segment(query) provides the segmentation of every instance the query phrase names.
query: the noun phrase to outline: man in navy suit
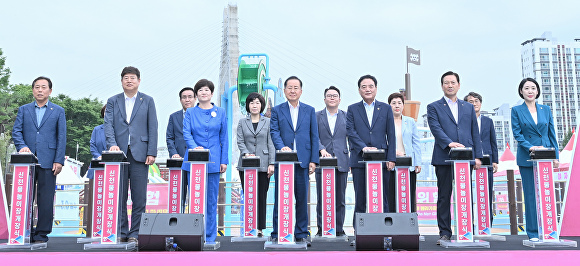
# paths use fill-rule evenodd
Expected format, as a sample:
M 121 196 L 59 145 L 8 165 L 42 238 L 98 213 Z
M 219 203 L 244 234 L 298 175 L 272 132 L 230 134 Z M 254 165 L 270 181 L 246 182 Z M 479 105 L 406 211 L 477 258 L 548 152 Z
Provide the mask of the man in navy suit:
M 489 211 L 491 219 L 493 223 L 493 201 L 494 197 L 493 186 L 493 173 L 497 172 L 498 164 L 498 153 L 495 128 L 493 121 L 491 118 L 481 115 L 480 110 L 481 112 L 482 97 L 480 94 L 473 92 L 469 92 L 469 94 L 463 98 L 464 100 L 472 104 L 476 113 L 482 146 L 483 155 L 489 155 L 492 163 L 492 168 L 488 168 L 489 196 L 489 201 L 490 207 Z
M 383 208 L 384 212 L 388 212 L 388 199 L 387 195 L 389 180 L 389 171 L 394 168 L 396 159 L 396 150 L 395 129 L 392 108 L 388 104 L 375 100 L 378 87 L 377 81 L 375 77 L 370 75 L 364 75 L 358 81 L 359 93 L 363 100 L 348 107 L 346 126 L 350 150 L 350 163 L 355 191 L 355 213 L 365 213 L 367 209 L 366 194 L 366 181 L 365 164 L 358 162 L 363 161 L 362 157 L 363 151 L 379 149 L 384 149 L 386 153 L 385 156 L 386 163 L 383 167 Z
M 343 227 L 345 216 L 345 195 L 349 168 L 348 163 L 348 152 L 346 130 L 346 112 L 338 108 L 341 100 L 340 95 L 340 90 L 333 86 L 325 89 L 324 95 L 325 109 L 316 112 L 317 123 L 320 142 L 319 147 L 321 157 L 336 157 L 338 163 L 338 167 L 335 172 L 335 184 L 336 222 L 336 236 L 345 236 Z M 316 212 L 317 210 L 317 222 L 318 230 L 317 235 L 322 237 L 322 206 L 321 202 L 322 196 L 322 175 L 320 169 L 316 169 L 317 203 Z
M 441 76 L 441 86 L 444 93 L 443 98 L 428 105 L 427 107 L 428 121 L 431 132 L 435 139 L 431 164 L 435 166 L 435 170 L 437 178 L 438 193 L 437 210 L 437 218 L 440 238 L 437 242 L 438 246 L 442 240 L 449 240 L 452 234 L 450 208 L 450 201 L 453 183 L 453 166 L 451 162 L 445 162 L 449 159 L 449 152 L 451 148 L 472 147 L 475 161 L 474 169 L 479 169 L 481 164 L 482 152 L 481 143 L 476 115 L 472 104 L 458 99 L 456 94 L 460 88 L 459 75 L 449 70 Z
M 308 232 L 308 205 L 309 175 L 313 173 L 319 161 L 319 142 L 317 122 L 314 108 L 306 104 L 299 101 L 302 91 L 302 82 L 297 76 L 291 76 L 284 83 L 284 91 L 287 101 L 274 107 L 271 112 L 271 137 L 276 150 L 287 151 L 296 150 L 300 164 L 295 164 L 295 204 L 296 216 L 295 235 L 297 243 L 305 242 L 309 245 L 307 240 Z M 278 205 L 278 171 L 275 171 L 275 180 L 276 184 L 275 195 L 275 202 L 273 214 L 273 224 L 274 228 L 271 236 L 273 240 L 278 237 L 277 226 L 278 217 L 277 213 Z
M 105 133 L 107 145 L 110 151 L 122 151 L 126 154 L 129 164 L 122 178 L 122 188 L 121 207 L 122 211 L 121 218 L 121 231 L 119 235 L 121 242 L 127 241 L 137 243 L 138 231 L 139 231 L 141 215 L 145 212 L 146 204 L 148 176 L 148 166 L 154 164 L 157 153 L 158 127 L 155 105 L 152 97 L 138 91 L 140 83 L 140 72 L 137 68 L 130 66 L 124 68 L 121 74 L 122 85 L 124 92 L 111 97 L 107 102 L 105 118 Z M 129 186 L 131 190 L 132 207 L 131 226 L 129 230 L 126 204 Z
M 36 176 L 35 180 L 37 193 L 36 197 L 38 217 L 37 226 L 31 230 L 32 241 L 36 243 L 43 243 L 48 241 L 47 235 L 52 232 L 54 199 L 56 180 L 56 176 L 61 172 L 65 157 L 66 141 L 66 122 L 65 113 L 63 108 L 49 101 L 49 97 L 52 92 L 52 81 L 46 77 L 37 77 L 32 84 L 32 90 L 35 101 L 19 108 L 13 129 L 12 138 L 18 151 L 32 153 L 37 156 L 39 165 L 36 169 Z

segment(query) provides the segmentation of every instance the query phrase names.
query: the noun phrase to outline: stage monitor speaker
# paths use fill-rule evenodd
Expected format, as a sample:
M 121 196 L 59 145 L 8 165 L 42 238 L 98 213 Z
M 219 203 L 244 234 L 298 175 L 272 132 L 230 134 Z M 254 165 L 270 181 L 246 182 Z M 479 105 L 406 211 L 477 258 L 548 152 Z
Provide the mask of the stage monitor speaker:
M 204 222 L 202 214 L 178 214 L 158 213 L 154 214 L 146 213 L 142 213 L 138 242 L 140 251 L 171 251 L 175 250 L 180 251 L 200 251 L 203 249 L 204 235 Z
M 418 217 L 417 213 L 356 213 L 356 228 L 355 235 L 356 251 L 393 250 L 419 250 L 419 238 Z

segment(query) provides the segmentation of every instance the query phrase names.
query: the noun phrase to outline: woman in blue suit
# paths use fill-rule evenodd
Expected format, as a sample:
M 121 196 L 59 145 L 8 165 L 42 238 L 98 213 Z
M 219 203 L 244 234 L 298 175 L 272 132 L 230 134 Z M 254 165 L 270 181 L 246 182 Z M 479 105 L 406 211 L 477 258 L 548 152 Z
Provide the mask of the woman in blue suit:
M 104 124 L 102 124 L 97 126 L 93 129 L 90 141 L 90 150 L 92 155 L 92 159 L 101 159 L 102 153 L 103 151 L 107 150 L 106 144 L 106 140 L 104 130 Z M 88 172 L 87 178 L 91 179 L 94 178 L 94 169 L 89 169 Z M 101 118 L 105 118 L 104 117 L 106 105 L 104 105 L 101 110 Z
M 526 230 L 527 234 L 531 241 L 538 241 L 538 233 L 537 214 L 534 181 L 533 165 L 530 159 L 529 153 L 535 149 L 540 148 L 555 148 L 558 157 L 558 145 L 555 134 L 552 114 L 550 108 L 545 105 L 538 104 L 536 100 L 540 95 L 539 84 L 532 78 L 525 78 L 519 83 L 518 92 L 521 98 L 525 101 L 522 105 L 513 107 L 511 113 L 512 129 L 514 138 L 518 141 L 517 162 L 522 180 L 525 208 Z M 554 167 L 558 167 L 559 163 L 557 159 L 554 162 Z
M 208 175 L 207 179 L 206 212 L 206 243 L 215 243 L 215 239 L 217 234 L 217 222 L 216 224 L 218 192 L 220 173 L 226 172 L 228 161 L 228 149 L 227 126 L 226 112 L 223 108 L 215 106 L 211 101 L 214 90 L 214 84 L 210 81 L 206 79 L 201 79 L 194 85 L 194 93 L 198 100 L 197 106 L 187 109 L 183 122 L 183 135 L 188 149 L 209 149 L 210 153 L 210 161 L 214 163 L 208 163 L 207 169 Z M 183 163 L 182 170 L 189 171 L 190 163 Z M 188 161 L 188 153 L 185 154 L 184 162 Z
M 398 157 L 403 156 L 408 156 L 412 158 L 412 166 L 410 169 L 410 174 L 411 208 L 411 212 L 416 212 L 416 182 L 417 176 L 421 171 L 421 152 L 420 141 L 417 127 L 413 118 L 402 115 L 404 108 L 404 96 L 400 93 L 392 93 L 388 98 L 388 102 L 392 109 L 394 118 L 396 141 L 396 153 Z M 396 208 L 395 190 L 396 184 L 396 171 L 390 171 L 391 176 L 389 180 L 389 195 L 388 202 L 390 211 L 395 212 Z

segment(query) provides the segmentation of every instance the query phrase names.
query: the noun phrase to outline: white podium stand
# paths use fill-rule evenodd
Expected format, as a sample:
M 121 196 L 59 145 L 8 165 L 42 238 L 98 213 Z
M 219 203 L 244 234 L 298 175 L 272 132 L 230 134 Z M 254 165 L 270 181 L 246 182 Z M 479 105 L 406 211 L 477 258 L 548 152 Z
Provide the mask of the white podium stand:
M 492 164 L 491 159 L 489 155 L 483 155 L 482 162 L 481 168 L 475 171 L 474 182 L 474 210 L 476 221 L 475 219 L 474 239 L 490 241 L 506 241 L 506 237 L 501 235 L 493 235 L 491 232 L 492 222 L 491 218 L 492 212 L 490 207 L 492 204 L 489 199 L 491 191 L 489 191 L 489 180 L 488 171 Z
M 243 227 L 241 231 L 241 235 L 238 237 L 232 237 L 230 242 L 263 242 L 267 239 L 263 237 L 258 237 L 258 195 L 258 170 L 260 166 L 260 156 L 244 156 L 241 160 L 241 165 L 244 171 L 244 188 L 243 192 L 244 198 L 244 204 L 243 208 L 244 212 L 243 221 Z
M 320 157 L 319 161 L 319 165 L 321 169 L 321 179 L 320 192 L 321 198 L 316 199 L 321 202 L 322 222 L 321 221 L 322 229 L 322 236 L 316 236 L 312 238 L 312 241 L 321 242 L 348 242 L 348 236 L 337 236 L 336 219 L 336 170 L 338 166 L 338 162 L 336 157 Z

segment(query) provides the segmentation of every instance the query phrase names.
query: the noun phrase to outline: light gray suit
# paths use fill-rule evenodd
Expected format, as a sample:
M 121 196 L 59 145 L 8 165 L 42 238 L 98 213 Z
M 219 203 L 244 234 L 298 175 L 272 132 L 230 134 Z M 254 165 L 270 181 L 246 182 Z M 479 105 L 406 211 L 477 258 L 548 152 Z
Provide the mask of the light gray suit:
M 127 202 L 129 184 L 131 189 L 132 209 L 131 228 L 129 231 L 127 215 L 127 204 L 121 204 L 121 231 L 118 237 L 133 237 L 137 238 L 140 224 L 141 214 L 145 212 L 147 191 L 148 175 L 148 167 L 145 163 L 147 156 L 157 156 L 158 124 L 155 106 L 153 98 L 145 94 L 137 92 L 135 102 L 128 124 L 125 106 L 125 93 L 118 94 L 108 99 L 105 116 L 105 132 L 107 147 L 118 146 L 127 156 L 129 166 L 125 168 L 122 185 L 122 194 L 121 203 Z M 129 144 L 129 135 L 130 137 L 130 147 Z
M 270 133 L 270 119 L 261 115 L 256 131 L 254 128 L 250 116 L 247 117 L 241 118 L 238 124 L 237 131 L 237 144 L 240 151 L 240 157 L 238 163 L 238 169 L 240 170 L 242 156 L 247 153 L 256 155 L 260 157 L 260 172 L 267 172 L 267 167 L 275 161 L 275 148 L 272 141 Z
M 338 109 L 337 117 L 333 135 L 330 128 L 326 109 L 316 112 L 320 144 L 319 143 L 319 150 L 325 149 L 326 151 L 337 158 L 338 166 L 335 177 L 335 184 L 336 216 L 336 233 L 342 233 L 345 216 L 345 196 L 348 172 L 349 170 L 349 156 L 347 144 L 346 117 L 346 113 L 342 110 Z M 318 168 L 316 172 L 317 198 L 317 225 L 320 231 L 322 227 L 322 222 L 321 189 L 321 172 Z

